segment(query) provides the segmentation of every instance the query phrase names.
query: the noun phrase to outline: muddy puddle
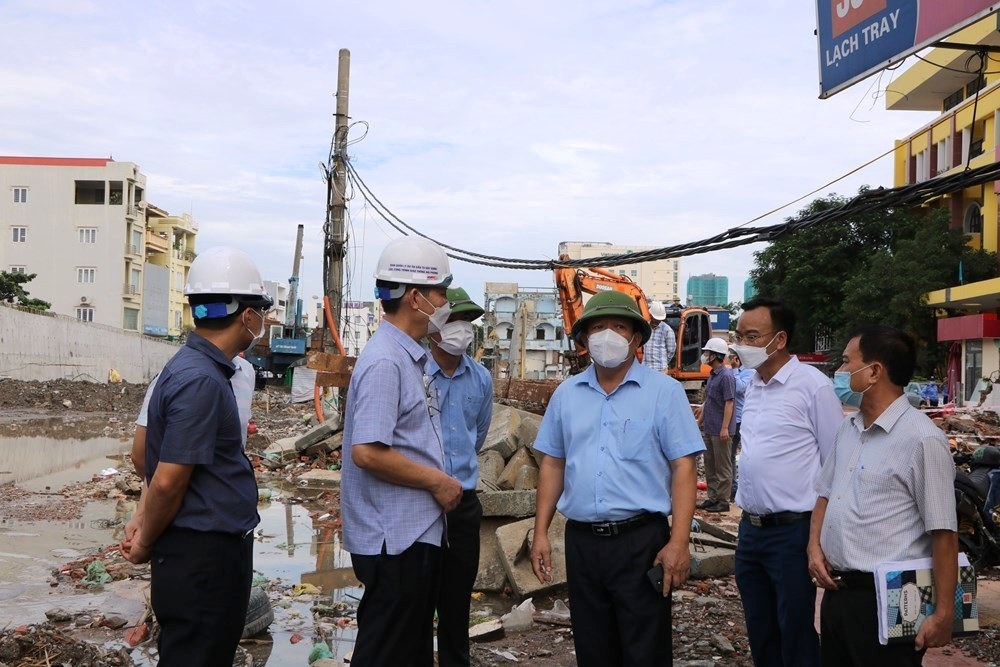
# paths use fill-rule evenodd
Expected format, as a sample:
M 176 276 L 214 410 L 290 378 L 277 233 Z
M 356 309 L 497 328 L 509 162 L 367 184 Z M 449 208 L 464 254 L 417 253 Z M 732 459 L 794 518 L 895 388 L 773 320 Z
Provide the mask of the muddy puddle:
M 101 500 L 84 502 L 80 519 L 41 518 L 47 496 L 32 496 L 30 502 L 39 504 L 39 513 L 0 518 L 0 626 L 44 622 L 46 610 L 58 607 L 73 612 L 98 609 L 136 622 L 144 610 L 144 582 L 117 581 L 93 591 L 70 591 L 66 586 L 54 587 L 53 569 L 118 541 L 135 504 L 134 500 Z M 340 548 L 340 532 L 330 520 L 328 504 L 319 502 L 331 489 L 301 487 L 290 483 L 267 485 L 272 500 L 259 504 L 260 523 L 255 544 L 255 570 L 267 578 L 288 584 L 312 584 L 334 598 L 355 606 L 361 592 L 351 570 L 350 556 Z M 19 487 L 43 494 L 123 466 L 120 456 L 129 445 L 116 438 L 75 439 L 13 436 L 6 432 L 0 439 L 0 484 L 14 480 Z M 268 633 L 243 646 L 255 656 L 255 664 L 276 667 L 305 665 L 315 642 L 326 640 L 336 658 L 342 659 L 353 650 L 354 630 L 350 627 L 342 629 L 330 624 L 316 625 L 311 610 L 311 596 L 273 600 L 275 619 Z M 154 665 L 155 661 L 136 650 L 132 655 L 138 665 Z

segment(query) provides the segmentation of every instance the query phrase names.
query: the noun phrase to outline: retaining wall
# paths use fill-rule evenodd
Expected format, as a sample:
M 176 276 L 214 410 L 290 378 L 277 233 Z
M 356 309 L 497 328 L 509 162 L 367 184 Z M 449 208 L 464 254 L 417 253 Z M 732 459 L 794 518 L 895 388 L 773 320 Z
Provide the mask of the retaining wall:
M 107 382 L 110 369 L 115 369 L 125 381 L 132 383 L 147 383 L 180 348 L 177 344 L 103 325 L 81 322 L 66 316 L 22 310 L 0 302 L 0 376 L 24 380 L 76 379 Z

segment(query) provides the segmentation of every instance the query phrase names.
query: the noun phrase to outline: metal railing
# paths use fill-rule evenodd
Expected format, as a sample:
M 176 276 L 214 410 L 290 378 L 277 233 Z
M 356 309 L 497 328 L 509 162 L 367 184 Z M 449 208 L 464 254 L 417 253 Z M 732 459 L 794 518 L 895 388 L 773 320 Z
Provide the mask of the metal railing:
M 122 294 L 125 296 L 131 296 L 140 294 L 140 289 L 138 285 L 132 284 L 123 284 Z

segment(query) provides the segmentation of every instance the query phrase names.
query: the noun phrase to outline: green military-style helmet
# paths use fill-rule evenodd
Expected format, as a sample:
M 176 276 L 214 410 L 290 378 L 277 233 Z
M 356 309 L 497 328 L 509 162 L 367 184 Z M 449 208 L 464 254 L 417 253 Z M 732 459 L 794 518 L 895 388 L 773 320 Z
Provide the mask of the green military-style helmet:
M 484 309 L 473 302 L 467 293 L 463 288 L 457 287 L 447 289 L 446 294 L 453 315 L 466 314 L 470 313 L 474 315 L 473 319 L 477 319 L 484 314 Z
M 626 294 L 621 292 L 611 290 L 602 292 L 593 296 L 586 304 L 582 316 L 574 323 L 571 333 L 574 340 L 579 340 L 580 335 L 584 332 L 589 321 L 597 318 L 613 316 L 632 319 L 642 338 L 640 345 L 646 344 L 651 334 L 651 327 L 649 323 L 643 316 L 636 301 Z

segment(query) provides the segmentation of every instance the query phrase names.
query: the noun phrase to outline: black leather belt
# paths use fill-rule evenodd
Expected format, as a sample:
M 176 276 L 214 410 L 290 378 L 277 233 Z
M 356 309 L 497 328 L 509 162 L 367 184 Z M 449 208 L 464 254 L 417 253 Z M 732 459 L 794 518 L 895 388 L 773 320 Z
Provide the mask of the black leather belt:
M 810 519 L 811 515 L 811 511 L 803 512 L 779 512 L 762 515 L 755 515 L 745 511 L 742 514 L 742 519 L 747 521 L 752 525 L 756 527 L 766 527 L 791 524 L 801 521 Z
M 865 588 L 872 589 L 875 585 L 873 573 L 861 571 L 845 571 L 831 570 L 830 575 L 837 583 L 839 588 L 852 588 L 861 589 Z
M 580 530 L 590 531 L 594 535 L 611 537 L 619 535 L 629 530 L 646 524 L 658 519 L 666 521 L 663 515 L 655 513 L 643 513 L 625 520 L 589 523 L 571 520 L 567 520 L 567 526 Z

